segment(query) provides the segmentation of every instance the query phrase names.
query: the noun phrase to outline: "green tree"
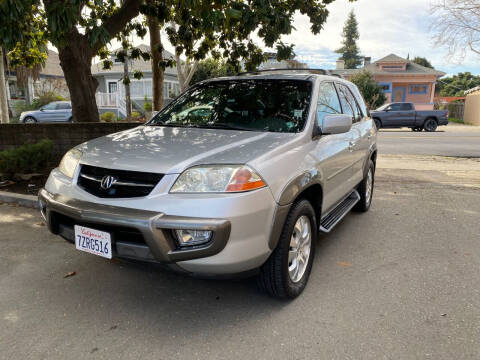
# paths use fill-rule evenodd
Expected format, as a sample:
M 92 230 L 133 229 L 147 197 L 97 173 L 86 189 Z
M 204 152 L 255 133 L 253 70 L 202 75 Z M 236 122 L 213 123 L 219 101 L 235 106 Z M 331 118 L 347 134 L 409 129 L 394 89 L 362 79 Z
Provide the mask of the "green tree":
M 386 100 L 386 98 L 380 86 L 376 83 L 372 74 L 368 70 L 364 70 L 354 75 L 353 75 L 350 81 L 357 85 L 369 109 L 375 109 L 384 104 Z
M 353 9 L 349 14 L 348 18 L 344 26 L 342 35 L 343 37 L 342 43 L 342 47 L 335 51 L 336 53 L 341 54 L 341 59 L 345 60 L 345 68 L 350 69 L 354 69 L 362 64 L 362 58 L 357 42 L 359 38 L 358 23 L 355 15 Z
M 429 68 L 434 69 L 434 68 L 430 62 L 424 57 L 420 57 L 416 56 L 412 61 L 412 62 L 425 67 Z
M 201 81 L 208 79 L 217 77 L 230 76 L 234 75 L 237 73 L 236 69 L 232 65 L 228 63 L 223 59 L 208 58 L 199 62 L 197 69 L 192 78 L 191 83 L 194 84 Z
M 437 91 L 440 96 L 464 96 L 464 91 L 471 89 L 475 87 L 480 86 L 480 76 L 472 75 L 469 71 L 464 73 L 459 73 L 453 76 L 440 79 L 437 84 Z
M 253 68 L 263 61 L 263 53 L 251 39 L 253 32 L 257 35 L 266 47 L 276 47 L 279 54 L 288 58 L 293 47 L 280 42 L 280 37 L 284 34 L 289 34 L 293 29 L 293 16 L 297 11 L 310 17 L 311 31 L 315 34 L 320 31 L 328 15 L 327 5 L 335 0 L 287 0 L 266 2 L 262 1 L 243 2 L 236 0 L 190 0 L 181 2 L 169 0 L 23 0 L 1 0 L 2 9 L 0 27 L 0 37 L 12 44 L 19 43 L 29 45 L 25 41 L 30 19 L 39 19 L 39 33 L 57 47 L 61 64 L 71 96 L 74 121 L 87 122 L 98 121 L 99 117 L 95 99 L 95 92 L 98 84 L 91 74 L 91 62 L 96 55 L 105 60 L 109 54 L 105 49 L 112 39 L 128 39 L 128 34 L 134 32 L 141 37 L 146 36 L 146 24 L 135 20 L 139 14 L 156 18 L 159 24 L 171 24 L 166 29 L 170 42 L 175 46 L 175 54 L 179 60 L 182 55 L 188 62 L 196 63 L 210 54 L 215 58 L 223 56 L 232 64 L 237 64 L 244 58 L 247 69 Z M 123 50 L 116 56 L 121 60 L 127 57 L 150 59 L 150 55 L 133 48 L 130 52 L 125 51 L 126 44 L 122 44 Z M 159 61 L 155 66 L 165 67 L 165 62 Z M 193 73 L 189 73 L 185 79 L 187 84 Z M 104 66 L 111 66 L 111 62 L 105 61 Z M 136 72 L 135 77 L 142 75 Z

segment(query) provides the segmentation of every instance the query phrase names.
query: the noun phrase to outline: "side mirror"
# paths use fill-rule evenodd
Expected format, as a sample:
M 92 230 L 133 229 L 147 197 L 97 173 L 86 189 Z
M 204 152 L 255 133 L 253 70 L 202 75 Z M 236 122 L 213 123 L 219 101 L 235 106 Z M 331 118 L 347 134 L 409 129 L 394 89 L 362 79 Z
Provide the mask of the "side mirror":
M 391 111 L 391 108 L 387 108 L 386 110 L 385 108 L 385 112 L 387 112 Z
M 43 111 L 44 111 L 44 107 L 42 107 L 38 110 Z
M 334 114 L 330 115 L 327 115 L 324 117 L 322 127 L 321 125 L 322 134 L 339 134 L 349 132 L 352 126 L 352 117 L 348 115 L 340 114 Z

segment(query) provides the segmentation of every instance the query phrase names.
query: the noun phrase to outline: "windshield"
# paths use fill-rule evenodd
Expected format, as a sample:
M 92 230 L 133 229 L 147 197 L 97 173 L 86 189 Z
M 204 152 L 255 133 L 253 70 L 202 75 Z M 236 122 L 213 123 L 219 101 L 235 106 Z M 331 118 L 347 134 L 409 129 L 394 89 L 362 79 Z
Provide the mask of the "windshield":
M 385 104 L 380 107 L 375 110 L 377 111 L 382 111 L 386 109 L 390 104 L 388 103 L 386 104 Z
M 295 133 L 302 131 L 307 120 L 311 94 L 312 82 L 302 80 L 257 80 L 230 80 L 209 82 L 192 87 L 151 120 L 148 125 L 231 129 L 236 130 Z

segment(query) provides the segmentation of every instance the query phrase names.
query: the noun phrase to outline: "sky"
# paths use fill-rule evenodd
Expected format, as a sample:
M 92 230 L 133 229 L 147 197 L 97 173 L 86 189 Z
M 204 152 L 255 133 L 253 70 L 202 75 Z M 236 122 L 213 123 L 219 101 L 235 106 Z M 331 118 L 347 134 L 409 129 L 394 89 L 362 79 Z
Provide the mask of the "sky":
M 410 58 L 417 56 L 425 57 L 432 63 L 434 67 L 449 74 L 455 74 L 459 72 L 469 71 L 476 74 L 480 74 L 480 57 L 470 52 L 461 64 L 449 58 L 447 50 L 435 45 L 431 31 L 432 17 L 429 12 L 431 0 L 359 0 L 354 3 L 344 0 L 337 0 L 328 7 L 330 14 L 323 31 L 318 35 L 311 35 L 308 17 L 299 14 L 295 18 L 296 31 L 289 35 L 284 37 L 285 42 L 295 44 L 295 52 L 299 60 L 307 63 L 310 67 L 335 68 L 335 61 L 339 56 L 333 51 L 340 47 L 342 29 L 349 12 L 353 9 L 356 15 L 359 26 L 360 38 L 358 42 L 362 56 L 371 56 L 373 61 L 392 53 L 405 58 L 410 54 Z
M 335 67 L 335 62 L 339 55 L 333 51 L 340 47 L 342 29 L 349 13 L 353 9 L 358 19 L 360 38 L 358 42 L 362 56 L 370 56 L 374 61 L 392 53 L 405 58 L 410 54 L 410 58 L 417 56 L 425 57 L 432 63 L 434 67 L 450 75 L 460 72 L 470 71 L 474 74 L 480 75 L 480 57 L 470 51 L 461 64 L 449 58 L 447 50 L 435 45 L 431 30 L 432 18 L 429 12 L 431 0 L 359 0 L 353 3 L 346 0 L 336 0 L 328 6 L 330 13 L 327 22 L 319 35 L 313 35 L 310 30 L 309 18 L 298 13 L 294 19 L 295 30 L 281 39 L 286 43 L 293 44 L 297 59 L 308 64 L 312 68 L 320 68 L 331 69 Z M 144 40 L 134 39 L 136 44 L 148 41 L 148 35 Z M 167 50 L 172 51 L 172 47 L 164 40 L 164 45 Z M 166 34 L 161 37 L 166 39 Z M 256 43 L 261 46 L 261 41 Z

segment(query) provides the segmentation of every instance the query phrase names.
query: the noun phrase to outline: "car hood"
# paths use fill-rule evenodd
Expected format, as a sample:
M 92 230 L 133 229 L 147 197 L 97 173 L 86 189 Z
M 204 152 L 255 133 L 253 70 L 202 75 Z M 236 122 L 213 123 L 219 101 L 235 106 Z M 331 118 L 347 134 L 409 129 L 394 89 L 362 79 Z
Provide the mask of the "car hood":
M 191 166 L 201 164 L 244 164 L 275 149 L 279 146 L 295 139 L 297 134 L 258 132 L 214 129 L 165 127 L 153 126 L 141 126 L 136 128 L 109 135 L 86 142 L 78 147 L 83 153 L 81 163 L 108 168 L 165 173 L 180 173 L 185 169 Z

